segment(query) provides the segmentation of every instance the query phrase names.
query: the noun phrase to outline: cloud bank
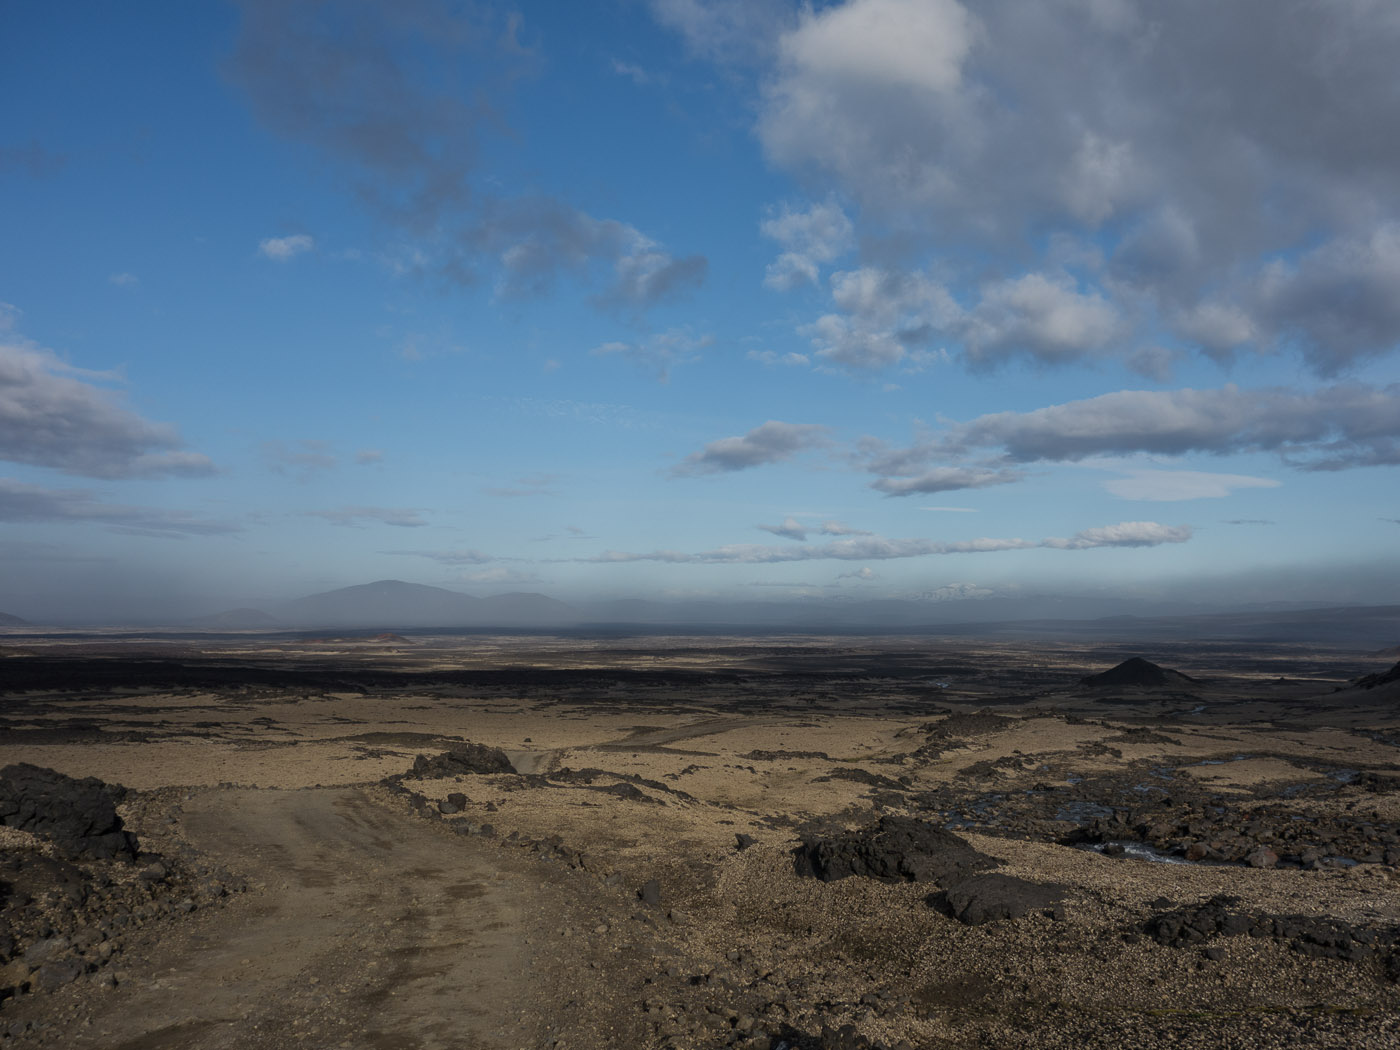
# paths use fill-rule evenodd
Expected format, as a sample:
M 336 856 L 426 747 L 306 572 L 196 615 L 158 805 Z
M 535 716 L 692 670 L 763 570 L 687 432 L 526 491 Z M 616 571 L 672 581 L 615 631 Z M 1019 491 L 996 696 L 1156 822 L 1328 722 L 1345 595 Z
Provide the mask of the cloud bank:
M 940 541 L 929 539 L 889 539 L 877 536 L 840 540 L 813 546 L 775 546 L 736 544 L 696 553 L 664 550 L 641 553 L 607 551 L 593 557 L 569 560 L 603 564 L 649 561 L 676 564 L 762 564 L 822 560 L 886 560 L 950 554 L 983 553 L 1030 549 L 1079 550 L 1098 548 L 1136 548 L 1188 542 L 1193 533 L 1190 525 L 1168 526 L 1148 521 L 1137 521 L 1084 530 L 1069 538 L 1049 538 L 1037 541 L 1018 539 L 982 538 L 963 541 Z

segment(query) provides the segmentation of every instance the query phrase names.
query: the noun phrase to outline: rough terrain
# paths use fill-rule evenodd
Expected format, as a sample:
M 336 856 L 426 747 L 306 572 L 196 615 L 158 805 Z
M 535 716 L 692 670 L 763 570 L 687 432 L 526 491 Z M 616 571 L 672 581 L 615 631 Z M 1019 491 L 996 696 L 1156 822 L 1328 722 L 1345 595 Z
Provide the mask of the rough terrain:
M 12 634 L 0 654 L 0 842 L 0 1036 L 17 1046 L 158 1047 L 1111 1047 L 1179 1042 L 1201 1047 L 1400 1046 L 1400 727 L 1389 663 L 1359 651 L 1179 644 L 1154 650 L 1146 670 L 1125 650 L 883 638 L 649 639 L 448 637 L 314 639 L 256 635 L 108 640 Z M 49 808 L 83 798 L 85 822 L 4 801 L 57 792 Z

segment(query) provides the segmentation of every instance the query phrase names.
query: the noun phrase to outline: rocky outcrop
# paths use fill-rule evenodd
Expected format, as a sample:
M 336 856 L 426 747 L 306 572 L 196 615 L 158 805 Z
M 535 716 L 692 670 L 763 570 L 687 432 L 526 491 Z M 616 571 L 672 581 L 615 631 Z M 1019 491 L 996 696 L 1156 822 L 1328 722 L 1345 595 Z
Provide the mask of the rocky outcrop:
M 468 774 L 516 773 L 506 754 L 499 749 L 464 741 L 435 756 L 418 755 L 406 777 L 413 779 L 425 779 L 446 778 Z
M 75 779 L 53 770 L 19 762 L 0 769 L 0 818 L 6 826 L 33 833 L 51 841 L 71 856 L 103 859 L 134 858 L 139 850 L 136 836 L 124 830 L 115 808 L 126 795 L 125 788 L 92 778 Z
M 995 867 L 997 860 L 976 850 L 962 838 L 933 824 L 906 817 L 889 815 L 881 818 L 875 825 L 830 836 L 806 836 L 794 852 L 794 866 L 798 875 L 829 882 L 853 876 L 861 876 L 888 882 L 934 882 L 943 886 L 951 885 L 970 873 Z

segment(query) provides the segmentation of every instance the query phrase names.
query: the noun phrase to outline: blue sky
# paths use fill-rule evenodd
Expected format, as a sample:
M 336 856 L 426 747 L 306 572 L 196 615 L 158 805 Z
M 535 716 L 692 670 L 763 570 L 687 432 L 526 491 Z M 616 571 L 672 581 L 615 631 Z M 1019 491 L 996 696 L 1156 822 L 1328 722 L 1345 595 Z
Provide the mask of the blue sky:
M 393 577 L 485 594 L 535 589 L 572 601 L 598 597 L 865 598 L 1097 593 L 1209 601 L 1393 601 L 1400 530 L 1400 155 L 1393 70 L 1400 16 L 1385 4 L 1182 0 L 854 0 L 805 6 L 766 0 L 602 0 L 595 4 L 243 0 L 239 3 L 7 4 L 0 17 L 0 542 L 0 610 L 36 618 L 186 615 Z

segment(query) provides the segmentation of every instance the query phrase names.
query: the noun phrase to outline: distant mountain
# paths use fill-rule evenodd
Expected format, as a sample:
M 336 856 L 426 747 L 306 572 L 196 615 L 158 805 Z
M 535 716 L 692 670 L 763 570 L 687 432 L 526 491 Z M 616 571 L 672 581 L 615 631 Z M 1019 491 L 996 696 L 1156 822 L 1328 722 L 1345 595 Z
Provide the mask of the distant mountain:
M 19 617 L 4 613 L 0 613 L 0 626 L 9 626 L 16 627 L 31 626 L 28 622 Z
M 270 629 L 283 625 L 276 618 L 261 610 L 252 608 L 239 608 L 190 620 L 191 626 L 220 630 L 243 630 Z
M 280 620 L 290 624 L 319 627 L 483 627 L 554 626 L 578 623 L 582 617 L 573 607 L 541 594 L 513 593 L 483 598 L 431 586 L 392 580 L 384 580 L 307 596 L 275 607 L 273 613 Z

